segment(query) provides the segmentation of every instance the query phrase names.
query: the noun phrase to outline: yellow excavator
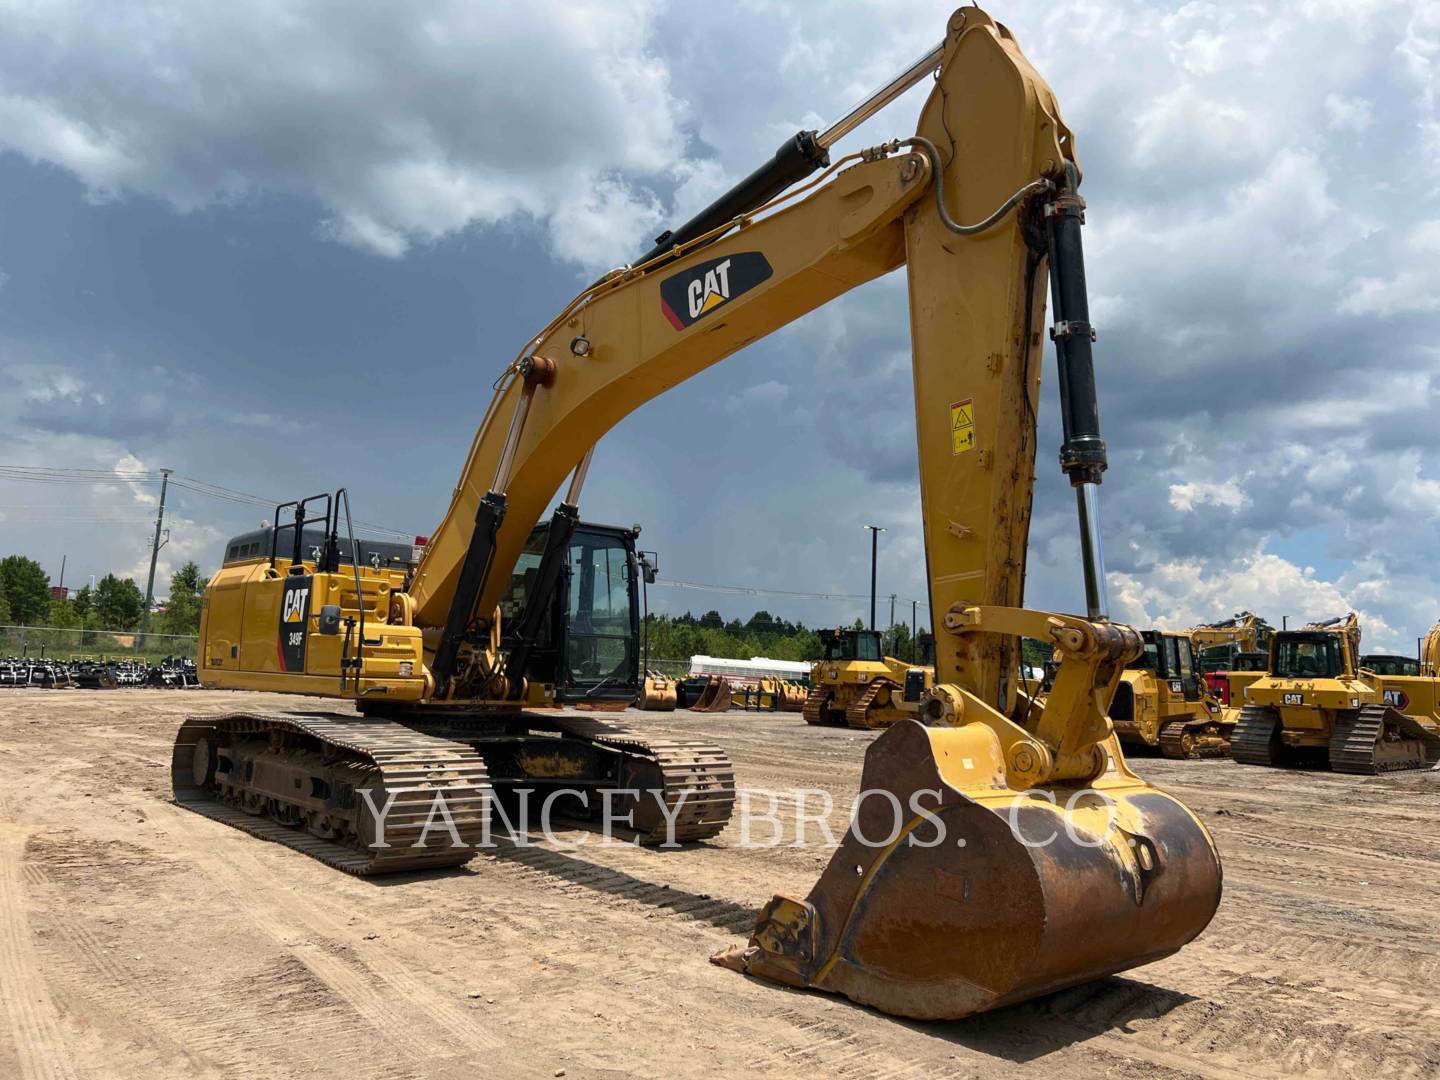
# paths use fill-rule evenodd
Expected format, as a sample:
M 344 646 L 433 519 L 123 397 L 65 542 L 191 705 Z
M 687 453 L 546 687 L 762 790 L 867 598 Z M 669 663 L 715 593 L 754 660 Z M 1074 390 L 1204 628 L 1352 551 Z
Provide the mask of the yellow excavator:
M 1369 775 L 1395 770 L 1427 768 L 1440 760 L 1440 624 L 1431 630 L 1422 649 L 1422 674 L 1389 676 L 1361 667 L 1359 657 L 1361 630 L 1354 612 L 1272 635 L 1266 675 L 1242 689 L 1244 702 L 1232 739 L 1232 754 L 1237 763 L 1253 765 L 1292 765 L 1312 761 L 1328 763 L 1333 771 Z
M 838 628 L 818 632 L 825 655 L 811 666 L 810 687 L 801 710 L 807 724 L 870 729 L 887 727 L 901 719 L 917 716 L 920 699 L 934 682 L 934 668 L 911 665 L 884 654 L 879 631 L 854 628 Z
M 1195 626 L 1187 632 L 1196 654 L 1197 667 L 1202 674 L 1231 670 L 1236 656 L 1242 653 L 1252 653 L 1264 650 L 1274 629 L 1263 619 L 1248 611 L 1242 611 L 1229 619 Z
M 808 312 L 903 265 L 908 268 L 915 404 L 930 609 L 936 613 L 936 676 L 914 719 L 887 728 L 868 746 L 853 824 L 807 897 L 777 896 L 764 906 L 751 939 L 713 959 L 753 976 L 842 994 L 891 1013 L 918 1018 L 962 1017 L 1150 962 L 1175 952 L 1207 927 L 1221 897 L 1221 864 L 1206 828 L 1186 806 L 1131 772 L 1105 714 L 1122 669 L 1142 648 L 1137 633 L 1107 619 L 1097 497 L 1107 453 L 1100 433 L 1081 239 L 1084 210 L 1074 141 L 1052 94 L 1005 28 L 975 6 L 954 13 L 941 43 L 827 131 L 798 133 L 760 168 L 637 260 L 588 286 L 530 339 L 497 381 L 446 515 L 412 572 L 376 565 L 349 536 L 346 498 L 294 505 L 296 535 L 314 515 L 325 541 L 221 569 L 207 589 L 202 626 L 205 685 L 320 695 L 353 704 L 360 714 L 242 711 L 187 720 L 174 746 L 173 781 L 179 803 L 360 874 L 456 863 L 469 856 L 496 795 L 528 788 L 622 789 L 639 831 L 673 813 L 687 836 L 708 835 L 729 816 L 734 776 L 719 749 L 657 739 L 565 710 L 536 710 L 569 685 L 599 694 L 633 670 L 633 569 L 622 538 L 578 530 L 578 499 L 595 441 L 643 403 Z M 1033 481 L 1048 282 L 1063 434 L 1060 462 L 1076 493 L 1087 616 L 1021 609 Z M 832 146 L 883 106 L 920 81 L 933 82 L 914 135 L 831 158 Z M 1022 634 L 1059 647 L 1060 668 L 1043 703 L 1020 694 Z M 566 678 L 555 680 L 554 614 L 565 578 L 573 601 L 559 630 L 573 636 Z M 534 557 L 518 616 L 506 621 L 501 608 L 524 553 Z M 565 495 L 539 535 L 532 529 L 569 474 Z M 443 799 L 455 830 L 432 828 Z

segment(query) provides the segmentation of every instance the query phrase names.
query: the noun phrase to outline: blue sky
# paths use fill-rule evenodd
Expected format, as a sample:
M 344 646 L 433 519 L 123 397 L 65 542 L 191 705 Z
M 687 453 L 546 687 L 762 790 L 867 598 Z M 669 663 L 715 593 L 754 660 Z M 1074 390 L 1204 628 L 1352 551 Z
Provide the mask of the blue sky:
M 78 1 L 0 6 L 0 465 L 161 468 L 277 499 L 347 484 L 360 518 L 426 533 L 441 516 L 497 369 L 595 270 L 621 263 L 751 168 L 796 128 L 820 126 L 940 38 L 949 7 L 917 0 L 826 5 L 761 0 L 709 8 L 653 2 L 363 5 L 275 0 L 227 9 L 159 3 L 130 8 Z M 1275 620 L 1361 610 L 1370 645 L 1402 648 L 1440 615 L 1433 554 L 1440 539 L 1440 354 L 1436 342 L 1440 245 L 1440 18 L 1433 5 L 1313 2 L 1302 5 L 1019 3 L 993 7 L 1055 89 L 1086 169 L 1088 263 L 1111 469 L 1103 489 L 1113 614 L 1140 624 L 1182 626 L 1252 607 Z M 923 596 L 903 275 L 897 274 L 849 295 L 642 408 L 601 442 L 583 510 L 592 519 L 641 523 L 669 578 L 855 594 L 868 586 L 868 520 L 883 524 L 881 593 Z M 91 573 L 142 571 L 154 487 L 0 483 L 0 548 L 28 553 L 77 584 Z M 1027 603 L 1072 611 L 1081 605 L 1072 502 L 1054 467 L 1055 416 L 1043 413 Z M 213 567 L 225 536 L 256 524 L 263 511 L 179 491 L 161 573 L 189 556 Z M 654 606 L 747 615 L 756 607 L 814 622 L 854 617 L 860 605 L 655 589 Z M 853 146 L 913 130 L 914 94 L 852 137 Z

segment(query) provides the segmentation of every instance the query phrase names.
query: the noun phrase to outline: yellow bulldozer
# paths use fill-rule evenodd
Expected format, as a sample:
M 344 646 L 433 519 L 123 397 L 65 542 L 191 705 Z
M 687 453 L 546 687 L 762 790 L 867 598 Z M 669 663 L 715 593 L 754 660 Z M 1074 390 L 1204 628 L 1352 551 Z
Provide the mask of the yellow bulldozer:
M 1361 628 L 1354 612 L 1345 616 L 1310 624 L 1296 631 L 1281 631 L 1272 637 L 1266 674 L 1243 689 L 1244 704 L 1232 739 L 1232 754 L 1238 763 L 1252 765 L 1291 765 L 1326 762 L 1334 771 L 1370 775 L 1385 771 L 1425 768 L 1440 760 L 1440 624 L 1431 630 L 1422 653 L 1423 674 L 1401 676 L 1381 674 L 1360 666 Z
M 578 817 L 603 794 L 644 839 L 703 840 L 726 826 L 734 800 L 734 772 L 722 749 L 697 740 L 658 738 L 553 704 L 635 696 L 639 675 L 634 532 L 580 526 L 578 504 L 595 441 L 648 400 L 853 288 L 907 267 L 923 531 L 937 665 L 915 715 L 881 732 L 865 750 L 863 792 L 851 827 L 808 896 L 778 895 L 764 905 L 749 942 L 714 957 L 717 963 L 789 986 L 826 990 L 904 1017 L 958 1018 L 1145 964 L 1174 953 L 1206 928 L 1221 898 L 1221 867 L 1212 839 L 1194 812 L 1130 770 L 1105 712 L 1126 664 L 1142 651 L 1138 633 L 1107 618 L 1097 490 L 1108 461 L 1100 430 L 1081 236 L 1084 211 L 1075 141 L 1052 94 L 1007 29 L 976 6 L 955 11 L 935 48 L 825 131 L 800 131 L 756 171 L 638 258 L 586 287 L 531 336 L 500 374 L 443 519 L 415 566 L 393 565 L 355 541 L 343 493 L 287 504 L 289 537 L 227 564 L 211 580 L 202 606 L 202 680 L 206 686 L 328 697 L 344 708 L 219 712 L 186 720 L 174 745 L 172 781 L 180 805 L 360 875 L 457 865 L 475 854 L 494 808 L 529 791 L 551 792 Z M 1076 496 L 1086 616 L 1022 608 L 1048 298 L 1060 390 L 1061 466 Z M 915 133 L 841 155 L 836 143 L 920 82 L 930 87 Z M 1059 647 L 1059 670 L 1043 703 L 1020 694 L 1022 635 Z M 561 488 L 565 492 L 542 530 L 534 529 Z
M 879 631 L 851 628 L 818 631 L 824 654 L 811 668 L 810 689 L 801 709 L 807 724 L 870 729 L 887 727 L 901 719 L 917 716 L 921 697 L 934 683 L 934 667 L 913 666 L 884 654 Z
M 1160 750 L 1165 756 L 1175 758 L 1228 757 L 1231 725 L 1225 721 L 1219 702 L 1211 696 L 1196 668 L 1190 634 L 1146 631 L 1141 633 L 1145 651 L 1127 665 L 1110 706 L 1109 715 L 1120 740 L 1127 745 Z

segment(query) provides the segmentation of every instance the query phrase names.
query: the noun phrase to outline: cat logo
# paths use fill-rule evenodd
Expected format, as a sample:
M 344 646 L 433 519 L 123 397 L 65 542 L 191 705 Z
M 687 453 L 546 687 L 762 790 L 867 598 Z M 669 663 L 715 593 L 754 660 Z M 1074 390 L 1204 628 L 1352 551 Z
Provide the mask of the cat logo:
M 1409 704 L 1409 698 L 1405 691 L 1396 689 L 1384 691 L 1383 696 L 1386 704 L 1398 710 L 1403 711 Z
M 311 580 L 307 575 L 287 578 L 283 587 L 277 648 L 280 671 L 303 673 L 305 669 L 305 653 L 309 613 L 309 601 L 311 590 Z
M 660 287 L 662 313 L 676 330 L 683 330 L 701 318 L 770 278 L 774 271 L 760 252 L 740 252 L 724 258 L 708 260 L 662 281 Z
M 1183 686 L 1181 680 L 1170 680 L 1169 685 L 1170 693 L 1179 694 L 1183 693 Z
M 303 621 L 309 594 L 309 586 L 288 590 L 284 593 L 284 606 L 282 618 L 285 623 L 298 623 Z

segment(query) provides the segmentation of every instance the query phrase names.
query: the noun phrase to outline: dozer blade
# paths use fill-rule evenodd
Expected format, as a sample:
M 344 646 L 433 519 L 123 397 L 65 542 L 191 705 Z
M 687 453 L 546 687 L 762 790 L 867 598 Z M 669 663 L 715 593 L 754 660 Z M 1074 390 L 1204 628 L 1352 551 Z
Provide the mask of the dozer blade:
M 1220 902 L 1221 875 L 1218 857 L 1205 827 L 1179 802 L 1128 772 L 1111 737 L 1109 770 L 1095 782 L 1020 792 L 1007 788 L 999 742 L 984 724 L 934 729 L 906 719 L 879 736 L 867 752 L 856 819 L 818 882 L 804 901 L 779 895 L 763 908 L 749 944 L 715 955 L 714 963 L 789 985 L 827 990 L 893 1014 L 920 1019 L 956 1019 L 1141 965 L 1175 952 L 1205 929 Z M 888 792 L 905 810 L 898 818 Z

